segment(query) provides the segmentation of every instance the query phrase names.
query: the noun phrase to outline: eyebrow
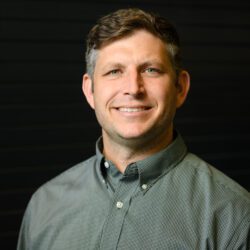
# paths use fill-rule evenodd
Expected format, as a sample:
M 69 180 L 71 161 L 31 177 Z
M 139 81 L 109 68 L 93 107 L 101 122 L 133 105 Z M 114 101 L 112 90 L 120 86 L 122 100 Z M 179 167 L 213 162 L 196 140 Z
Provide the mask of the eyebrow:
M 158 67 L 164 68 L 164 64 L 158 61 L 154 60 L 150 60 L 148 61 L 144 62 L 138 66 L 143 68 L 144 67 L 145 67 L 153 65 L 156 65 Z
M 158 67 L 165 68 L 164 64 L 156 60 L 149 60 L 138 64 L 137 67 L 139 68 L 143 68 L 148 66 L 155 65 Z M 105 70 L 111 68 L 123 68 L 127 67 L 123 64 L 122 63 L 110 62 L 103 66 L 102 70 Z
M 106 70 L 110 69 L 111 68 L 124 68 L 125 67 L 122 63 L 118 63 L 114 62 L 115 63 L 109 62 L 111 63 L 108 63 L 101 68 L 101 69 L 105 71 Z

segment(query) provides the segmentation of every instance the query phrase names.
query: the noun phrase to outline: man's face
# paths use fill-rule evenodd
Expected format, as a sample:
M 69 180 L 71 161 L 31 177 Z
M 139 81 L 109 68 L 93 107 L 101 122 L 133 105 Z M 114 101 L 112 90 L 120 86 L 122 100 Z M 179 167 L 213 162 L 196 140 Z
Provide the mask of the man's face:
M 140 30 L 129 36 L 115 41 L 107 45 L 100 49 L 97 59 L 93 79 L 93 83 L 88 75 L 84 75 L 83 89 L 89 103 L 96 113 L 97 118 L 102 128 L 104 139 L 119 142 L 139 141 L 146 142 L 165 136 L 172 131 L 172 123 L 176 108 L 182 104 L 185 98 L 182 90 L 182 86 L 176 88 L 178 80 L 176 78 L 174 70 L 167 55 L 166 46 L 161 40 L 144 30 Z M 94 84 L 94 92 L 91 91 L 91 84 Z M 188 80 L 188 74 L 183 77 Z M 181 79 L 182 84 L 185 80 Z

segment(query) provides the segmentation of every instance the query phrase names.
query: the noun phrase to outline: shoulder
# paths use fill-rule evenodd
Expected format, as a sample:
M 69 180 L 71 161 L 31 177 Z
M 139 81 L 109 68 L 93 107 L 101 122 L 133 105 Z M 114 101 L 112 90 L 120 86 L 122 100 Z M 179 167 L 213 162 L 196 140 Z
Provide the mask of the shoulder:
M 196 193 L 198 192 L 208 201 L 215 205 L 227 204 L 231 203 L 244 208 L 246 213 L 250 213 L 250 196 L 249 192 L 232 179 L 225 174 L 197 156 L 191 153 L 188 153 L 183 160 L 179 166 L 176 171 L 178 172 L 177 176 L 179 176 L 179 185 L 181 182 L 188 187 L 193 189 Z M 192 192 L 192 190 L 189 191 Z
M 58 201 L 62 202 L 67 193 L 67 197 L 74 197 L 77 193 L 83 189 L 86 182 L 93 178 L 95 169 L 96 156 L 92 156 L 92 157 L 82 162 L 81 162 L 65 171 L 60 174 L 47 182 L 37 189 L 35 193 L 33 194 L 29 203 L 28 208 L 32 208 L 33 211 L 35 205 L 35 210 L 40 210 L 40 208 L 45 209 L 46 206 L 55 207 Z
M 45 232 L 48 225 L 53 225 L 60 221 L 60 218 L 64 216 L 65 212 L 79 205 L 79 197 L 88 196 L 88 189 L 86 189 L 86 182 L 93 182 L 96 160 L 96 156 L 94 156 L 70 168 L 44 184 L 33 194 L 26 209 L 20 232 L 20 241 L 27 242 L 25 241 L 31 242 L 35 238 L 39 236 L 40 232 Z
M 73 185 L 71 184 L 78 180 L 76 179 L 83 178 L 89 175 L 93 170 L 94 165 L 96 160 L 96 156 L 92 156 L 92 157 L 71 167 L 58 175 L 52 179 L 48 181 L 39 188 L 36 193 L 43 189 L 50 188 L 54 186 L 64 186 Z
M 249 192 L 232 179 L 194 154 L 188 153 L 183 160 L 183 164 L 181 164 L 180 169 L 181 173 L 185 176 L 182 180 L 187 182 L 189 187 L 189 192 L 193 194 L 192 202 L 197 204 L 197 210 L 201 209 L 203 214 L 207 215 L 211 223 L 216 223 L 218 233 L 221 237 L 220 242 L 229 242 L 231 236 L 230 245 L 229 249 L 238 249 L 237 244 L 247 239 L 250 227 L 250 196 Z

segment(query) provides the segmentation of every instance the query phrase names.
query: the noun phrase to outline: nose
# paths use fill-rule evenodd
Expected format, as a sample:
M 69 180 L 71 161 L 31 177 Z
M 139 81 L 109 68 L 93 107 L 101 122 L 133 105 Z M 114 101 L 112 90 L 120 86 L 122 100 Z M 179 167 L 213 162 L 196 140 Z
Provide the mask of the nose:
M 133 96 L 137 96 L 143 94 L 144 90 L 144 87 L 143 80 L 140 73 L 137 69 L 130 69 L 128 73 L 127 71 L 127 75 L 126 80 L 124 84 L 124 94 Z

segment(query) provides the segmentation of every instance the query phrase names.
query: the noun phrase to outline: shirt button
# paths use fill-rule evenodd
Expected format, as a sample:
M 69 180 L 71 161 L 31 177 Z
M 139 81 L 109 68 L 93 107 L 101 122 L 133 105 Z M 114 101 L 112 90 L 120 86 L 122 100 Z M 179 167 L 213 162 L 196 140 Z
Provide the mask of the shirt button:
M 109 164 L 106 160 L 104 163 L 104 166 L 107 168 L 109 168 Z
M 142 189 L 146 190 L 147 188 L 147 184 L 143 184 L 142 187 Z
M 123 202 L 119 201 L 116 203 L 116 207 L 120 209 L 123 207 Z

